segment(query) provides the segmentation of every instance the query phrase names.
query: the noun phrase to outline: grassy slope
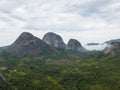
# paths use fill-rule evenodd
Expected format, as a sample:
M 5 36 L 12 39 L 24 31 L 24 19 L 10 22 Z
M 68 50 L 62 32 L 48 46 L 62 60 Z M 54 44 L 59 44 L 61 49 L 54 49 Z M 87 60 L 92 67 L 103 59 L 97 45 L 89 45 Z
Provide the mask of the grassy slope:
M 0 78 L 0 90 L 47 90 L 119 90 L 120 88 L 120 57 L 118 54 L 117 56 L 105 55 L 103 53 L 99 52 L 90 56 L 87 56 L 81 59 L 77 56 L 70 54 L 65 54 L 58 56 L 42 55 L 34 57 L 27 57 L 20 59 L 13 57 L 10 55 L 6 53 L 2 54 L 0 54 L 0 67 L 6 67 L 9 69 L 4 70 L 0 70 L 0 71 L 8 81 L 11 84 L 8 84 L 5 82 Z

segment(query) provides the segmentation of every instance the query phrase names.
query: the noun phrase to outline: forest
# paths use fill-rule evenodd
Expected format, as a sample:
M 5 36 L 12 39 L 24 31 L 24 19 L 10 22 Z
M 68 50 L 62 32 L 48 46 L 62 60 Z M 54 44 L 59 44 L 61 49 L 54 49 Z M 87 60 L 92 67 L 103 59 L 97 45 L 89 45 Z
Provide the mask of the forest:
M 114 56 L 107 54 L 106 55 L 102 52 L 97 52 L 90 54 L 92 55 L 86 54 L 78 54 L 68 53 L 70 54 L 63 52 L 62 54 L 58 55 L 53 55 L 45 54 L 34 56 L 27 56 L 23 58 L 17 58 L 6 52 L 2 52 L 1 54 L 0 52 L 0 90 L 119 90 L 120 88 L 120 61 L 120 54 Z

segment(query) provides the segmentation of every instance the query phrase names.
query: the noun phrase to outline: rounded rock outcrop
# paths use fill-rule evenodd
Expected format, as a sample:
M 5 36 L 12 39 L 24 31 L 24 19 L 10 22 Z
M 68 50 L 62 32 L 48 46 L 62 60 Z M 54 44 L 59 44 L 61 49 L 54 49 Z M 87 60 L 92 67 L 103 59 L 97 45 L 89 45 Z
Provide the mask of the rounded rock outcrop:
M 48 32 L 48 33 L 44 35 L 43 40 L 44 42 L 53 47 L 58 48 L 65 48 L 66 45 L 65 44 L 61 36 L 58 35 L 54 33 L 50 32 Z
M 70 39 L 66 48 L 67 50 L 80 51 L 84 51 L 86 49 L 84 49 L 79 41 L 75 39 Z

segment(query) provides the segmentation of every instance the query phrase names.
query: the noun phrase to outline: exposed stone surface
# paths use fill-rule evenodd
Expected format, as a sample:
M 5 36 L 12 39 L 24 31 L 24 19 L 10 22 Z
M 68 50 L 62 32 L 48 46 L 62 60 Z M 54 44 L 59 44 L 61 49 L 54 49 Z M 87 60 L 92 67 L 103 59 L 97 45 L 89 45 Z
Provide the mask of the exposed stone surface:
M 49 45 L 56 48 L 65 48 L 66 45 L 65 44 L 63 41 L 62 37 L 54 33 L 50 32 L 46 34 L 45 34 L 43 38 L 43 41 L 47 43 Z
M 13 44 L 8 47 L 7 51 L 18 57 L 22 57 L 28 55 L 36 55 L 42 53 L 48 53 L 53 54 L 54 52 L 54 54 L 58 52 L 53 48 L 51 47 L 47 44 L 38 38 L 34 36 L 30 33 L 26 32 L 23 32 L 19 37 Z
M 119 53 L 120 53 L 120 42 L 112 42 L 105 48 L 104 53 L 106 54 L 110 54 L 115 55 Z
M 75 39 L 70 39 L 66 48 L 67 50 L 80 51 L 85 51 L 85 49 L 84 49 L 79 41 Z

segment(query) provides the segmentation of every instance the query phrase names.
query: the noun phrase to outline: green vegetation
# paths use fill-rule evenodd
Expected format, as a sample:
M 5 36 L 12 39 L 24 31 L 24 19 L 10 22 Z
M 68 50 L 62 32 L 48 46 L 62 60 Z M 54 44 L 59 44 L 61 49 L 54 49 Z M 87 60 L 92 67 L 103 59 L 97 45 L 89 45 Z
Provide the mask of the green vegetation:
M 33 56 L 29 57 L 27 56 L 23 58 L 18 58 L 14 57 L 8 53 L 4 52 L 0 54 L 0 74 L 2 74 L 7 81 L 5 81 L 0 75 L 0 90 L 119 90 L 120 88 L 120 54 L 115 56 L 109 55 L 105 55 L 101 52 L 98 52 L 92 55 L 85 55 L 85 53 L 81 59 L 79 54 L 76 55 L 72 53 L 67 54 L 67 53 L 63 51 L 62 54 L 57 56 L 53 55 L 48 55 L 42 54 L 44 55 Z

